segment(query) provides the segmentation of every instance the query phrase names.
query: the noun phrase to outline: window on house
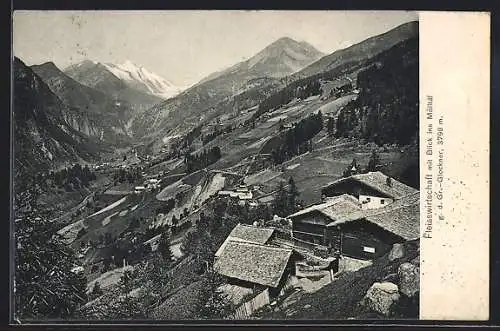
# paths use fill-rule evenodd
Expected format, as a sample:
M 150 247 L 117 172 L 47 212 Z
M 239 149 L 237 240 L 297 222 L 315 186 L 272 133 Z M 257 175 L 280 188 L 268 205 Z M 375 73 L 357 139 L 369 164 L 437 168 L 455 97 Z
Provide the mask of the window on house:
M 385 204 L 385 200 L 383 199 L 381 199 L 381 204 Z
M 375 249 L 374 247 L 370 247 L 364 246 L 363 249 L 364 252 L 373 253 L 375 253 Z

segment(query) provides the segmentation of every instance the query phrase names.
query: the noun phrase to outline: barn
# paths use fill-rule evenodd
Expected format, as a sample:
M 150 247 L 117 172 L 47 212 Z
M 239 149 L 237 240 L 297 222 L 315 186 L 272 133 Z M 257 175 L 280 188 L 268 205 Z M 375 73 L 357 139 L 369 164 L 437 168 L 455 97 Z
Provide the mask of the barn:
M 326 185 L 321 190 L 323 198 L 326 200 L 331 197 L 339 196 L 344 194 L 348 194 L 357 198 L 361 204 L 362 209 L 371 209 L 383 207 L 397 200 L 415 193 L 417 190 L 386 175 L 379 171 L 351 176 L 337 180 Z
M 332 256 L 338 255 L 365 260 L 371 260 L 385 254 L 396 243 L 419 238 L 419 191 L 401 198 L 384 207 L 364 209 L 358 199 L 347 194 L 333 197 L 322 204 L 312 206 L 289 216 L 292 221 L 292 232 L 294 242 L 306 244 L 312 248 L 319 247 L 323 248 Z

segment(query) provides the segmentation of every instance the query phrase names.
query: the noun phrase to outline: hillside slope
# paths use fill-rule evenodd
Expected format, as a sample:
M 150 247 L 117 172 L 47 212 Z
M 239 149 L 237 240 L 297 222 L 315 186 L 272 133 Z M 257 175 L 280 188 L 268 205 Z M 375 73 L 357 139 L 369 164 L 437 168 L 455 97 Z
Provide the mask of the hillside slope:
M 349 62 L 356 62 L 368 58 L 373 57 L 403 41 L 418 36 L 418 21 L 413 21 L 401 25 L 387 32 L 367 39 L 350 47 L 336 51 L 331 54 L 327 55 L 305 68 L 290 77 L 295 80 L 301 77 L 306 77 L 330 70 Z
M 281 83 L 279 79 L 298 70 L 320 58 L 323 54 L 307 43 L 299 43 L 289 38 L 281 38 L 265 48 L 254 56 L 227 69 L 209 76 L 204 80 L 174 98 L 157 105 L 147 111 L 134 122 L 134 131 L 141 135 L 146 135 L 152 131 L 163 130 L 167 131 L 188 120 L 194 124 L 204 120 L 203 116 L 221 103 L 230 102 L 232 97 L 243 94 L 247 91 L 259 89 L 271 89 Z M 240 106 L 235 105 L 230 109 L 232 111 Z
M 13 107 L 14 131 L 14 151 L 16 175 L 50 169 L 73 162 L 84 162 L 94 158 L 99 148 L 94 144 L 83 134 L 74 129 L 65 119 L 64 114 L 69 112 L 68 108 L 33 71 L 17 58 L 14 58 L 13 76 L 14 80 L 14 103 Z
M 418 89 L 418 38 L 412 38 L 398 44 L 386 51 L 375 57 L 373 63 L 367 68 L 359 72 L 357 76 L 357 87 L 359 91 L 359 95 L 357 99 L 350 102 L 339 112 L 336 122 L 336 136 L 364 138 L 379 144 L 393 144 L 406 145 L 418 142 L 418 123 L 419 113 L 418 104 L 419 100 Z
M 109 143 L 124 142 L 129 141 L 126 130 L 126 124 L 128 120 L 133 114 L 133 110 L 123 101 L 115 101 L 114 99 L 102 92 L 79 83 L 67 75 L 58 68 L 51 62 L 33 66 L 31 68 L 68 107 L 71 113 L 64 114 L 67 121 L 77 130 L 100 140 L 104 140 Z

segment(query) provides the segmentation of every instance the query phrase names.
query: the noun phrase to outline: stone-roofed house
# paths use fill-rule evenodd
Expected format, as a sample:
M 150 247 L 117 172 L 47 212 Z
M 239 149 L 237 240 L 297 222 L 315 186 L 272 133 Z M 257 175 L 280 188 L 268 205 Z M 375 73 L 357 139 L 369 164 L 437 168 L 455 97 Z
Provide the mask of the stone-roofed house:
M 348 194 L 357 198 L 362 205 L 362 209 L 380 208 L 406 196 L 407 196 L 419 191 L 386 175 L 381 172 L 377 171 L 364 174 L 355 175 L 339 179 L 326 185 L 322 189 L 322 194 L 326 199 L 344 194 Z

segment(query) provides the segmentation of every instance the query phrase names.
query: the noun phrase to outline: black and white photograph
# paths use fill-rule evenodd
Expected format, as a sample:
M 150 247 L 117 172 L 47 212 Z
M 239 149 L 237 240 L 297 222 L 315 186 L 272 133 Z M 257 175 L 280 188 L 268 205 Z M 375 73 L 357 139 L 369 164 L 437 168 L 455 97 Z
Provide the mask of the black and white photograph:
M 411 11 L 243 11 L 228 10 L 82 11 L 18 11 L 13 12 L 12 79 L 12 264 L 11 320 L 21 324 L 59 322 L 182 321 L 415 320 L 419 319 L 420 264 L 419 14 Z

